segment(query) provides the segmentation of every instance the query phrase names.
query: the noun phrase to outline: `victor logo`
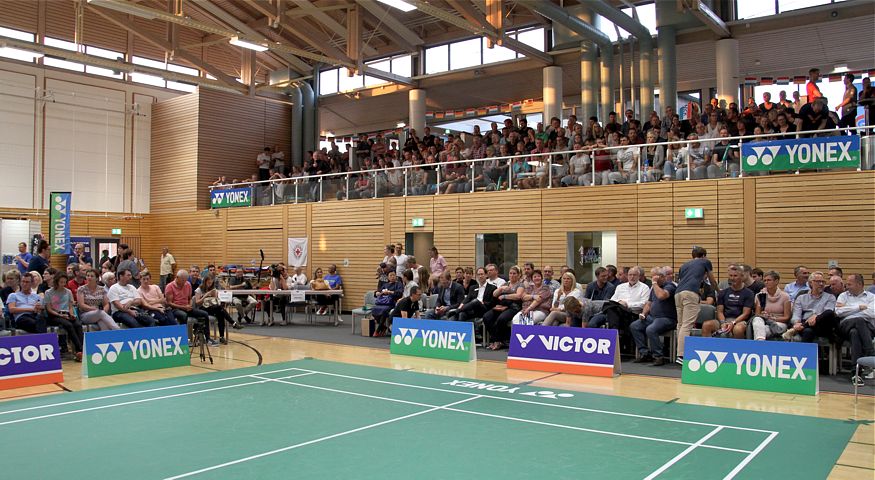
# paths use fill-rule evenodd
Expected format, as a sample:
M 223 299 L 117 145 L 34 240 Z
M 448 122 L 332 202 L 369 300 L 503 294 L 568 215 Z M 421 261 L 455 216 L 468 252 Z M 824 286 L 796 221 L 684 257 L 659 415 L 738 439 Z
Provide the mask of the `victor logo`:
M 755 153 L 746 157 L 746 162 L 751 166 L 757 165 L 758 163 L 766 166 L 771 165 L 777 156 L 781 148 L 780 144 L 779 146 L 757 147 L 752 147 L 752 149 Z
M 419 330 L 417 329 L 403 328 L 399 328 L 400 333 L 393 336 L 393 340 L 395 344 L 401 344 L 402 342 L 406 345 L 411 345 Z
M 528 335 L 524 337 L 524 336 L 520 334 L 516 334 L 516 336 L 520 344 L 521 348 L 525 348 L 527 347 L 529 342 L 536 336 L 534 335 Z
M 5 366 L 11 363 L 15 364 L 26 363 L 33 363 L 39 361 L 54 360 L 54 346 L 47 344 L 42 344 L 38 346 L 34 345 L 29 345 L 22 347 L 18 346 L 7 348 L 0 348 L 0 366 Z
M 609 339 L 585 338 L 568 336 L 550 335 L 536 335 L 532 334 L 524 336 L 517 333 L 516 338 L 519 342 L 521 348 L 525 349 L 534 338 L 538 339 L 546 350 L 551 351 L 572 352 L 576 353 L 599 354 L 609 354 L 611 343 Z
M 95 344 L 99 351 L 91 355 L 91 362 L 96 365 L 101 364 L 104 359 L 109 363 L 115 363 L 121 350 L 123 347 L 123 342 L 114 342 L 110 343 Z
M 693 350 L 699 358 L 690 359 L 687 363 L 689 370 L 695 372 L 704 367 L 705 371 L 709 373 L 714 373 L 719 367 L 727 356 L 728 352 L 711 351 L 699 350 Z

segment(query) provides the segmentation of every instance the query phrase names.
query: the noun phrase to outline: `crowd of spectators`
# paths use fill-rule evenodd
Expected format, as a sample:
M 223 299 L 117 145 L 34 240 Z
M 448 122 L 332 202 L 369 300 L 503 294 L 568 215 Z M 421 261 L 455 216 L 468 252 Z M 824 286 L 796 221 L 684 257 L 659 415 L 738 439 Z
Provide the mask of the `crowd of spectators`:
M 564 264 L 556 276 L 552 266 L 546 265 L 538 269 L 531 263 L 510 267 L 503 277 L 494 263 L 478 267 L 459 267 L 451 271 L 436 248 L 432 249 L 432 266 L 439 265 L 439 272 L 418 266 L 415 258 L 404 254 L 402 244 L 386 245 L 384 258 L 378 267 L 374 306 L 370 313 L 375 323 L 373 337 L 390 335 L 392 318 L 403 317 L 483 322 L 490 341 L 486 348 L 496 350 L 508 347 L 512 324 L 600 328 L 606 327 L 620 330 L 621 349 L 636 354 L 636 363 L 652 362 L 656 367 L 668 363 L 663 343 L 663 335 L 677 329 L 676 359 L 683 364 L 684 339 L 695 330 L 702 336 L 762 340 L 815 342 L 821 337 L 835 344 L 849 343 L 853 362 L 863 356 L 875 355 L 875 273 L 867 290 L 861 274 L 845 275 L 841 268 L 834 267 L 827 273 L 811 272 L 804 266 L 795 267 L 793 280 L 781 286 L 781 275 L 774 271 L 765 272 L 742 263 L 729 264 L 726 273 L 728 280 L 718 284 L 704 248 L 693 247 L 691 260 L 682 265 L 676 277 L 672 266 L 653 266 L 648 279 L 641 266 L 618 268 L 612 265 L 596 268 L 592 282 L 581 286 L 573 269 Z M 701 308 L 713 308 L 713 314 L 700 319 Z M 428 306 L 421 298 L 424 294 L 433 296 Z
M 783 90 L 775 102 L 767 91 L 759 104 L 752 97 L 742 106 L 713 99 L 699 112 L 697 103 L 689 104 L 683 117 L 668 105 L 661 114 L 652 111 L 646 118 L 636 119 L 633 110 L 626 110 L 622 119 L 613 111 L 604 119 L 591 117 L 581 122 L 572 114 L 564 125 L 555 117 L 545 124 L 529 126 L 524 118 L 517 124 L 507 118 L 502 125 L 492 122 L 490 130 L 482 133 L 478 125 L 470 133 L 436 136 L 428 126 L 421 134 L 411 129 L 400 149 L 380 134 L 370 138 L 362 134 L 355 145 L 347 144 L 343 153 L 333 138 L 330 147 L 308 153 L 302 168 L 288 165 L 278 147 L 266 148 L 257 158 L 258 174 L 249 179 L 217 179 L 214 185 L 260 180 L 274 180 L 276 200 L 285 202 L 294 189 L 287 186 L 298 182 L 297 196 L 305 202 L 327 198 L 348 199 L 403 195 L 419 195 L 513 188 L 525 189 L 532 188 L 597 185 L 738 176 L 740 167 L 738 140 L 721 140 L 727 137 L 759 135 L 758 141 L 818 135 L 795 133 L 804 131 L 833 130 L 822 135 L 836 135 L 834 129 L 854 127 L 857 105 L 875 102 L 875 93 L 868 78 L 863 78 L 863 88 L 859 93 L 853 84 L 855 76 L 849 73 L 844 76 L 846 91 L 842 99 L 833 102 L 833 112 L 817 86 L 820 70 L 811 69 L 805 103 L 796 91 L 789 99 Z M 355 172 L 349 180 L 320 186 L 317 178 L 297 178 L 348 172 Z M 396 167 L 414 167 L 406 173 Z

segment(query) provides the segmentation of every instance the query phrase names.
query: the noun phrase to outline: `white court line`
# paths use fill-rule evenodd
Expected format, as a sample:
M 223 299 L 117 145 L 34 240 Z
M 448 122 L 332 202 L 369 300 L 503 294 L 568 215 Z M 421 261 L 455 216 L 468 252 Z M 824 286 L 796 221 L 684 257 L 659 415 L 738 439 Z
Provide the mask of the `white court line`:
M 377 383 L 420 389 L 453 393 L 464 395 L 477 395 L 482 397 L 508 401 L 581 411 L 653 420 L 677 423 L 688 424 L 712 427 L 720 427 L 738 430 L 752 431 L 769 434 L 778 432 L 766 430 L 744 427 L 740 427 L 692 421 L 635 414 L 594 409 L 589 408 L 547 403 L 514 398 L 495 396 L 470 392 L 407 384 L 352 376 L 301 368 L 298 370 L 326 375 Z
M 256 384 L 261 384 L 269 382 L 271 380 L 261 380 L 257 381 L 224 386 L 207 389 L 142 399 L 119 403 L 86 408 L 75 410 L 55 413 L 32 417 L 23 418 L 4 422 L 0 422 L 0 426 L 27 422 L 30 421 L 68 415 L 72 414 L 111 408 L 127 405 L 137 404 L 151 401 L 185 396 L 221 390 L 246 386 Z M 283 378 L 291 378 L 303 376 L 312 375 L 312 371 L 289 376 Z
M 773 432 L 762 442 L 746 457 L 728 474 L 724 478 L 724 480 L 728 480 L 732 479 L 751 461 L 778 435 L 778 432 Z
M 696 444 L 687 442 L 650 437 L 638 435 L 621 433 L 547 422 L 473 411 L 451 408 L 446 406 L 441 409 L 455 412 L 532 424 L 551 427 L 573 430 L 634 439 L 690 446 L 699 446 L 706 448 L 743 453 L 750 453 L 750 451 L 718 446 L 700 445 L 711 436 L 705 438 Z M 293 382 L 282 379 L 267 379 L 254 374 L 250 377 L 296 386 L 320 390 L 393 402 L 433 408 L 437 406 L 429 404 L 373 395 Z M 474 395 L 480 398 L 488 398 L 484 395 Z M 716 427 L 718 431 L 725 427 Z
M 704 442 L 712 437 L 723 429 L 723 427 L 717 427 L 696 442 L 667 462 L 644 479 L 645 480 L 652 480 L 664 472 L 674 464 L 694 450 L 698 447 L 703 446 Z
M 250 375 L 241 375 L 237 376 L 229 377 L 204 381 L 155 388 L 109 395 L 49 404 L 11 410 L 5 411 L 0 411 L 0 415 L 4 415 L 8 414 L 54 407 L 82 403 L 111 398 L 114 398 L 165 390 L 205 384 L 250 377 Z M 294 370 L 303 370 L 294 367 L 260 373 L 260 375 L 265 375 Z
M 345 431 L 273 450 L 216 465 L 174 476 L 165 478 L 164 480 L 175 480 L 196 475 L 241 463 L 271 455 L 303 447 L 309 445 L 370 429 L 429 413 L 434 411 L 443 409 L 479 398 L 479 395 L 445 405 L 441 406 L 436 406 L 432 408 L 418 412 Z

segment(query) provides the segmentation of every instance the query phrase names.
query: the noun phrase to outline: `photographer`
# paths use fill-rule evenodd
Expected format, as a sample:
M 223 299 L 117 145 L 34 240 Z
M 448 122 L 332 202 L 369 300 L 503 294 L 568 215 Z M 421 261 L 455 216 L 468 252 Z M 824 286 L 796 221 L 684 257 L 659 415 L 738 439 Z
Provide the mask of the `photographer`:
M 194 292 L 195 304 L 202 309 L 217 319 L 218 329 L 220 337 L 219 343 L 223 344 L 227 344 L 227 339 L 225 334 L 226 322 L 232 324 L 233 328 L 237 329 L 242 328 L 237 322 L 233 321 L 228 313 L 221 304 L 218 299 L 218 293 L 215 276 L 211 274 L 204 278 L 202 283 L 198 289 Z M 219 345 L 214 341 L 209 339 L 209 326 L 206 327 L 206 335 L 210 347 Z

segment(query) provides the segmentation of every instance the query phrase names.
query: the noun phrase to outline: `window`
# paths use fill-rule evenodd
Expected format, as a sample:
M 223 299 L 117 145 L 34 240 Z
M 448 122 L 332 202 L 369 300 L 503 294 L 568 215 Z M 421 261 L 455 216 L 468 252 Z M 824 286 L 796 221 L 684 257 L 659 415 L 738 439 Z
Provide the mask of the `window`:
M 17 60 L 32 62 L 39 57 L 39 55 L 26 51 L 8 47 L 0 48 L 0 57 L 10 58 Z M 34 42 L 35 38 L 35 34 L 27 32 L 1 27 L 0 28 L 0 35 L 28 42 Z
M 501 275 L 506 275 L 511 267 L 517 264 L 518 250 L 518 242 L 516 233 L 499 233 L 495 234 L 476 234 L 475 238 L 476 264 L 479 265 L 495 264 L 498 268 Z
M 198 69 L 174 64 L 167 64 L 167 70 L 170 71 L 180 73 L 197 77 L 200 75 L 200 71 Z
M 91 46 L 86 46 L 85 54 L 113 60 L 119 60 L 124 58 L 124 53 L 113 51 Z M 92 66 L 86 66 L 85 69 L 86 73 L 110 77 L 112 78 L 123 79 L 125 75 L 120 71 Z
M 43 60 L 43 65 L 59 68 L 81 72 L 85 72 L 85 65 L 76 62 L 72 62 L 49 56 L 46 56 Z M 43 44 L 47 46 L 75 52 L 78 51 L 75 43 L 45 36 Z
M 516 59 L 518 55 L 514 51 L 502 46 L 494 45 L 493 48 L 487 48 L 487 41 L 484 37 L 482 40 L 482 52 L 483 64 L 487 64 Z
M 783 13 L 789 11 L 806 8 L 832 3 L 836 3 L 835 0 L 779 0 L 778 4 L 779 12 L 777 13 Z
M 131 73 L 130 76 L 132 81 L 136 83 L 140 83 L 166 88 L 166 81 L 161 77 L 146 74 L 138 73 Z
M 142 57 L 134 56 L 132 58 L 132 63 L 136 65 L 140 65 L 163 70 L 167 70 L 167 64 L 163 61 L 158 61 Z
M 339 69 L 330 69 L 332 70 L 321 71 L 319 78 L 319 94 L 324 95 L 333 94 L 338 92 L 338 79 Z
M 397 75 L 408 77 L 412 76 L 412 58 L 409 54 L 397 57 L 391 59 L 391 72 Z
M 170 89 L 188 92 L 193 92 L 197 90 L 197 85 L 192 84 L 183 82 L 167 81 L 165 86 Z
M 540 51 L 545 51 L 545 37 L 544 28 L 530 29 L 532 30 L 519 31 L 516 35 L 518 41 Z
M 477 37 L 472 39 L 456 42 L 449 45 L 449 50 L 450 70 L 453 70 L 476 66 L 481 64 L 481 52 L 482 38 Z
M 347 70 L 344 67 L 339 73 L 339 84 L 338 91 L 343 92 L 363 88 L 364 84 L 364 78 L 360 75 L 354 75 L 350 77 Z
M 449 68 L 449 45 L 442 45 L 435 47 L 427 48 L 425 51 L 425 74 L 431 74 L 438 73 L 447 71 Z

